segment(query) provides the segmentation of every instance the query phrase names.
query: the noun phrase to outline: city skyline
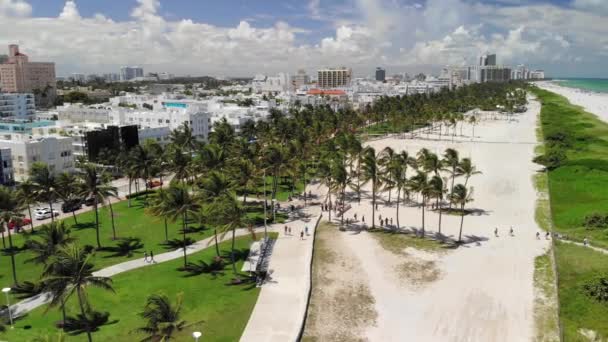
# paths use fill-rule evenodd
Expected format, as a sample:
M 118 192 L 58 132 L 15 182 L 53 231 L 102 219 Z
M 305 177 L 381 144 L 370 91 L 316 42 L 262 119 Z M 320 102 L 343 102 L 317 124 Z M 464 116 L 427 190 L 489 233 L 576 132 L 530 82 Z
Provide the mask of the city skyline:
M 318 68 L 348 65 L 356 76 L 372 75 L 379 64 L 390 74 L 402 72 L 438 72 L 444 65 L 473 65 L 479 55 L 489 52 L 499 55 L 498 63 L 514 66 L 524 64 L 536 69 L 543 69 L 551 76 L 607 77 L 605 57 L 608 52 L 605 37 L 608 27 L 602 24 L 608 17 L 608 4 L 596 0 L 508 1 L 497 4 L 489 1 L 433 0 L 415 2 L 410 1 L 354 0 L 329 1 L 321 0 L 253 3 L 231 0 L 219 4 L 195 3 L 183 0 L 169 1 L 148 0 L 126 1 L 112 6 L 84 1 L 41 0 L 6 0 L 0 2 L 0 28 L 4 34 L 0 39 L 0 45 L 17 44 L 42 60 L 55 61 L 58 74 L 116 72 L 123 65 L 140 65 L 148 72 L 167 72 L 179 75 L 252 76 L 257 73 L 294 72 L 303 68 L 311 74 Z

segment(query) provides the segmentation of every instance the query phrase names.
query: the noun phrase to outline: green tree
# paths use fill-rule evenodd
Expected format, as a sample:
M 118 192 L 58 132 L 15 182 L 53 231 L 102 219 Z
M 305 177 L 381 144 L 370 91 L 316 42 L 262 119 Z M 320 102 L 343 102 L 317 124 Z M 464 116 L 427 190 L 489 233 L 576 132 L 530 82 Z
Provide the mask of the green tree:
M 57 197 L 56 178 L 47 165 L 43 163 L 35 162 L 30 169 L 30 177 L 29 179 L 32 183 L 36 199 L 40 202 L 48 203 L 51 211 L 51 220 L 53 223 L 55 219 L 53 211 L 53 203 Z
M 78 195 L 80 191 L 81 187 L 80 181 L 76 175 L 72 173 L 64 172 L 59 175 L 56 180 L 57 186 L 57 193 L 59 198 L 66 204 L 70 204 L 77 201 L 81 201 L 81 197 Z M 75 214 L 75 209 L 73 205 L 71 210 L 75 224 L 78 224 L 77 218 Z
M 362 170 L 362 175 L 363 184 L 368 184 L 366 183 L 371 182 L 372 188 L 372 229 L 375 228 L 375 221 L 376 199 L 377 192 L 381 189 L 382 183 L 381 172 L 379 166 L 378 158 L 375 151 L 372 147 L 366 147 L 363 153 Z
M 99 203 L 104 203 L 107 198 L 117 196 L 117 189 L 114 187 L 106 183 L 102 174 L 100 174 L 96 166 L 88 163 L 83 165 L 79 175 L 82 183 L 79 195 L 85 198 L 94 198 L 93 202 L 95 214 L 95 219 L 96 239 L 97 247 L 101 248 L 99 221 L 99 211 L 98 209 Z M 113 235 L 115 239 L 115 231 L 113 226 Z
M 431 192 L 431 188 L 429 183 L 428 176 L 425 172 L 418 171 L 416 175 L 411 178 L 411 186 L 412 190 L 420 194 L 422 198 L 421 206 L 422 208 L 422 237 L 426 236 L 425 235 L 425 209 L 427 202 L 429 196 Z
M 37 199 L 36 189 L 34 184 L 28 179 L 19 184 L 17 188 L 18 190 L 18 197 L 20 201 L 23 206 L 27 207 L 29 219 L 30 219 L 30 227 L 33 233 L 35 231 L 33 223 L 34 219 L 31 212 L 31 205 L 36 203 Z
M 12 272 L 14 284 L 18 284 L 15 260 L 16 251 L 13 245 L 11 230 L 9 225 L 12 221 L 17 227 L 23 216 L 22 211 L 24 209 L 20 202 L 16 191 L 5 187 L 0 187 L 0 223 L 2 226 L 7 228 L 9 244 L 9 250 L 11 261 Z
M 145 308 L 139 315 L 146 320 L 146 326 L 136 329 L 147 336 L 141 341 L 170 341 L 174 333 L 178 332 L 190 326 L 186 321 L 180 318 L 183 300 L 183 293 L 178 293 L 175 305 L 172 304 L 167 296 L 155 294 L 150 295 L 147 299 Z
M 457 184 L 454 188 L 449 197 L 450 201 L 455 205 L 460 206 L 461 216 L 460 228 L 459 233 L 458 242 L 460 243 L 462 242 L 461 238 L 464 218 L 465 214 L 465 204 L 473 201 L 472 194 L 474 193 L 472 188 L 468 188 L 462 184 Z
M 442 232 L 442 205 L 441 201 L 444 199 L 444 195 L 447 191 L 444 179 L 437 175 L 434 175 L 429 182 L 430 189 L 429 192 L 430 197 L 435 198 L 436 202 L 436 207 L 439 212 L 438 230 L 440 235 Z

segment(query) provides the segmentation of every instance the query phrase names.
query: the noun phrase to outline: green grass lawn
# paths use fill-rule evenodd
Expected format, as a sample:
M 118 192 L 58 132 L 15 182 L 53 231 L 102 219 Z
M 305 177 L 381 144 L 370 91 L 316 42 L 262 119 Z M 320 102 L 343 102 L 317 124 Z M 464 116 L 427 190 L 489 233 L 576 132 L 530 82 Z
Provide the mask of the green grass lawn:
M 578 329 L 590 329 L 597 332 L 604 338 L 608 337 L 608 326 L 607 322 L 608 312 L 608 303 L 601 303 L 589 297 L 583 292 L 582 287 L 589 279 L 600 274 L 608 274 L 608 255 L 597 252 L 590 249 L 570 244 L 556 242 L 556 257 L 558 265 L 559 296 L 560 304 L 560 316 L 563 327 L 564 341 L 590 341 L 579 333 Z
M 608 229 L 586 229 L 583 225 L 585 216 L 594 213 L 608 214 L 608 124 L 577 106 L 572 105 L 562 96 L 543 90 L 534 90 L 543 104 L 541 112 L 542 133 L 545 139 L 559 134 L 565 137 L 566 144 L 565 151 L 568 159 L 559 167 L 549 172 L 548 177 L 551 207 L 553 220 L 556 230 L 567 235 L 571 238 L 580 241 L 588 236 L 593 244 L 604 247 L 608 247 Z
M 388 122 L 381 122 L 364 127 L 364 128 L 360 129 L 360 133 L 365 134 L 377 135 L 381 135 L 393 133 L 397 133 L 408 132 L 412 130 L 412 128 L 416 129 L 427 126 L 425 125 L 417 124 L 413 126 L 408 124 L 402 127 L 398 127 L 393 125 Z
M 164 244 L 165 238 L 164 219 L 147 214 L 143 205 L 142 198 L 132 199 L 132 207 L 128 209 L 128 201 L 123 201 L 113 204 L 117 237 L 122 238 L 134 237 L 140 239 L 143 247 L 134 251 L 132 256 L 118 255 L 114 252 L 106 250 L 99 250 L 95 252 L 92 261 L 98 269 L 143 256 L 144 251 L 152 251 L 156 254 L 175 249 Z M 71 235 L 77 238 L 80 245 L 87 245 L 96 246 L 94 222 L 96 213 L 92 210 L 77 215 L 78 225 L 74 224 L 73 217 L 65 218 L 65 222 L 71 229 Z M 25 262 L 33 256 L 28 250 L 22 250 L 15 256 L 17 268 L 17 278 L 19 282 L 39 280 L 43 266 Z M 119 242 L 112 240 L 112 227 L 108 208 L 101 208 L 99 212 L 100 224 L 100 236 L 102 247 L 113 247 Z M 0 256 L 0 282 L 5 286 L 13 285 L 10 263 L 10 257 L 3 252 Z M 188 237 L 196 241 L 204 239 L 213 234 L 213 230 L 207 227 L 203 227 L 192 221 Z M 263 221 L 263 208 L 261 204 L 257 205 L 252 204 L 246 207 L 247 215 L 257 224 Z M 181 222 L 169 223 L 168 230 L 169 239 L 181 239 Z M 13 235 L 13 245 L 20 247 L 24 244 L 26 237 L 21 234 Z M 279 214 L 276 221 L 281 221 L 285 219 L 285 215 Z M 29 238 L 36 238 L 34 234 Z
M 110 324 L 103 326 L 92 335 L 95 341 L 140 341 L 145 336 L 133 331 L 138 327 L 144 326 L 144 322 L 138 315 L 144 308 L 147 297 L 151 294 L 166 294 L 174 303 L 177 294 L 183 292 L 182 318 L 189 323 L 202 322 L 186 329 L 174 337 L 174 341 L 190 341 L 192 331 L 203 331 L 203 341 L 238 341 L 255 305 L 260 290 L 250 283 L 236 286 L 227 285 L 233 277 L 231 267 L 227 266 L 223 274 L 216 277 L 206 274 L 189 277 L 176 269 L 182 266 L 183 260 L 179 258 L 171 261 L 127 272 L 113 277 L 114 294 L 95 288 L 89 288 L 89 300 L 95 311 L 106 311 L 110 313 Z M 0 333 L 0 340 L 19 341 L 30 341 L 38 337 L 55 336 L 58 332 L 53 323 L 61 319 L 60 309 L 53 309 L 44 314 L 45 308 L 41 307 L 33 311 L 25 317 L 17 321 L 15 329 Z M 213 246 L 188 257 L 190 261 L 209 261 L 216 255 Z M 237 238 L 236 248 L 245 251 L 252 241 L 251 236 Z M 68 315 L 78 313 L 76 297 L 68 303 Z M 86 341 L 86 333 L 75 336 L 68 336 L 67 341 Z M 230 249 L 230 240 L 219 245 L 223 253 L 228 253 Z M 240 270 L 243 262 L 239 261 L 236 268 Z M 272 237 L 276 239 L 276 232 Z

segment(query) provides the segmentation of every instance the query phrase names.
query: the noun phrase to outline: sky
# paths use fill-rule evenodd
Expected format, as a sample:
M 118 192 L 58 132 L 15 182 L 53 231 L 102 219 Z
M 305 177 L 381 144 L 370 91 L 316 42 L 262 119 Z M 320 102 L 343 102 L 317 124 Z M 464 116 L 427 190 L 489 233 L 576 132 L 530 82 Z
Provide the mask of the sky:
M 377 66 L 386 68 L 388 74 L 421 72 L 436 73 L 447 65 L 474 64 L 480 54 L 496 53 L 500 64 L 515 66 L 523 63 L 534 69 L 544 69 L 550 77 L 608 77 L 608 0 L 67 0 L 0 0 L 0 54 L 6 53 L 8 44 L 16 43 L 34 61 L 54 61 L 57 66 L 57 74 L 118 72 L 121 65 L 140 65 L 148 72 L 168 72 L 180 75 L 249 76 L 261 73 L 270 75 L 280 72 L 295 73 L 299 68 L 312 72 L 320 67 L 350 66 L 358 77 L 372 75 Z

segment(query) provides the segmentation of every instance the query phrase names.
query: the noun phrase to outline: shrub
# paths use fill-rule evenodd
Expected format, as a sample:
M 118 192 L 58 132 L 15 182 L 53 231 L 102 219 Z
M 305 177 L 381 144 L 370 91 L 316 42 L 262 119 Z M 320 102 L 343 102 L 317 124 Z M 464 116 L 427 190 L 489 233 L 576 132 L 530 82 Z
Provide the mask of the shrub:
M 584 219 L 584 225 L 587 229 L 602 228 L 607 228 L 608 226 L 608 214 L 592 213 L 593 214 L 586 215 Z
M 603 274 L 598 276 L 588 281 L 583 286 L 584 293 L 588 296 L 599 302 L 603 303 L 608 302 L 608 274 Z
M 538 164 L 545 166 L 545 168 L 549 170 L 553 170 L 559 167 L 564 164 L 567 159 L 565 152 L 562 148 L 554 147 L 550 147 L 545 154 L 535 157 L 533 161 Z

